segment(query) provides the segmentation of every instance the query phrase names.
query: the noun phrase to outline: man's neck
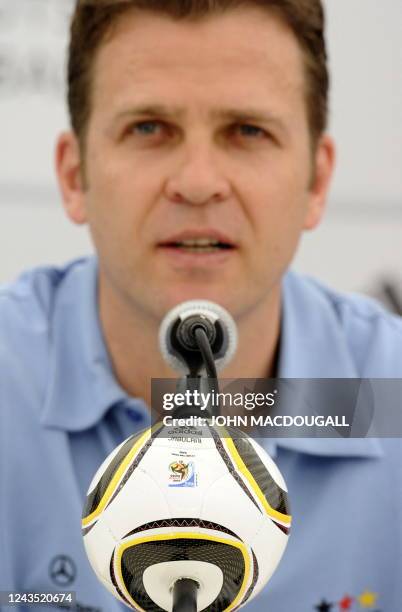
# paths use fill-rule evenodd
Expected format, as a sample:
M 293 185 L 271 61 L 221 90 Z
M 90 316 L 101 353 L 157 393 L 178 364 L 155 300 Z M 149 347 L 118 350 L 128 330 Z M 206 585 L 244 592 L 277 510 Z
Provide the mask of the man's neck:
M 100 318 L 107 347 L 116 378 L 124 390 L 133 397 L 142 397 L 150 406 L 151 378 L 177 378 L 178 374 L 167 366 L 160 353 L 158 343 L 158 335 L 159 321 L 142 316 L 127 304 L 117 303 L 100 290 Z M 280 287 L 268 297 L 270 298 L 236 321 L 239 339 L 236 354 L 231 362 L 219 375 L 223 378 L 263 378 L 275 375 L 277 349 L 279 340 L 281 303 Z

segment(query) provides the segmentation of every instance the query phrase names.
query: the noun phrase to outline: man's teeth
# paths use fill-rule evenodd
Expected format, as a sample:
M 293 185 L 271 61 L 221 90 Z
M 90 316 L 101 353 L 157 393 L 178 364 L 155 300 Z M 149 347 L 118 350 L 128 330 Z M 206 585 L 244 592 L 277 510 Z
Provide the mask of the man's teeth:
M 214 252 L 220 249 L 223 245 L 220 244 L 218 240 L 207 238 L 201 238 L 197 239 L 189 239 L 181 241 L 176 243 L 176 246 L 180 248 L 189 252 L 208 253 Z
M 179 246 L 190 247 L 214 247 L 219 245 L 219 241 L 214 239 L 205 238 L 201 238 L 199 239 L 190 239 L 181 241 L 177 243 Z
M 230 249 L 233 247 L 229 244 L 223 243 L 216 239 L 208 237 L 204 237 L 200 238 L 191 238 L 179 241 L 167 243 L 168 246 L 178 248 L 190 252 L 200 252 L 204 253 L 211 252 L 215 252 L 219 250 Z

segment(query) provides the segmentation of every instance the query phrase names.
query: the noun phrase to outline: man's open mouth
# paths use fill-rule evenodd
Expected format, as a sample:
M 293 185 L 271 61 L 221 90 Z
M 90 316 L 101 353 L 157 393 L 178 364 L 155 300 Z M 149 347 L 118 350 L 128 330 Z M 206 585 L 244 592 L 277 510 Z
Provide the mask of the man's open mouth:
M 198 239 L 189 239 L 164 243 L 160 245 L 166 248 L 179 249 L 184 252 L 204 254 L 209 253 L 215 253 L 221 251 L 233 249 L 234 245 L 214 239 L 208 238 L 200 238 Z

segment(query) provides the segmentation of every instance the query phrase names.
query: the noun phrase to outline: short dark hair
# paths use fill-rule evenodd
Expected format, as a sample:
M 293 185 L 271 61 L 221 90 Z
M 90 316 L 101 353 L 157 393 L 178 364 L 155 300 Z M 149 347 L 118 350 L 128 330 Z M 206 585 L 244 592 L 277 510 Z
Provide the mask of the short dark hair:
M 77 0 L 72 20 L 68 64 L 68 104 L 72 128 L 83 147 L 91 111 L 91 102 L 93 67 L 97 50 L 111 33 L 113 27 L 122 15 L 133 9 L 138 9 L 160 13 L 179 20 L 196 20 L 212 14 L 243 6 L 251 5 L 263 8 L 279 17 L 293 32 L 303 52 L 306 78 L 306 100 L 308 119 L 313 146 L 327 127 L 328 107 L 329 77 L 325 36 L 325 17 L 321 0 Z

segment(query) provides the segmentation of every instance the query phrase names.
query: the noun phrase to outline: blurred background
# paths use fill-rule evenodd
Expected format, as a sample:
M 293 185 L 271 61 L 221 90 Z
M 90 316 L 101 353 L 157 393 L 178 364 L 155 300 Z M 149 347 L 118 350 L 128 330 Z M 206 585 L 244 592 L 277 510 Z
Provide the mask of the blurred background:
M 336 138 L 338 149 L 338 164 L 325 221 L 317 231 L 305 235 L 294 264 L 296 270 L 313 275 L 341 290 L 362 291 L 378 297 L 392 310 L 402 312 L 402 0 L 326 0 L 328 35 L 332 78 L 331 131 Z M 64 70 L 68 22 L 74 0 L 0 0 L 0 282 L 10 281 L 23 269 L 42 264 L 57 264 L 92 251 L 87 230 L 70 225 L 63 213 L 53 171 L 54 144 L 58 132 L 68 126 L 65 104 Z

